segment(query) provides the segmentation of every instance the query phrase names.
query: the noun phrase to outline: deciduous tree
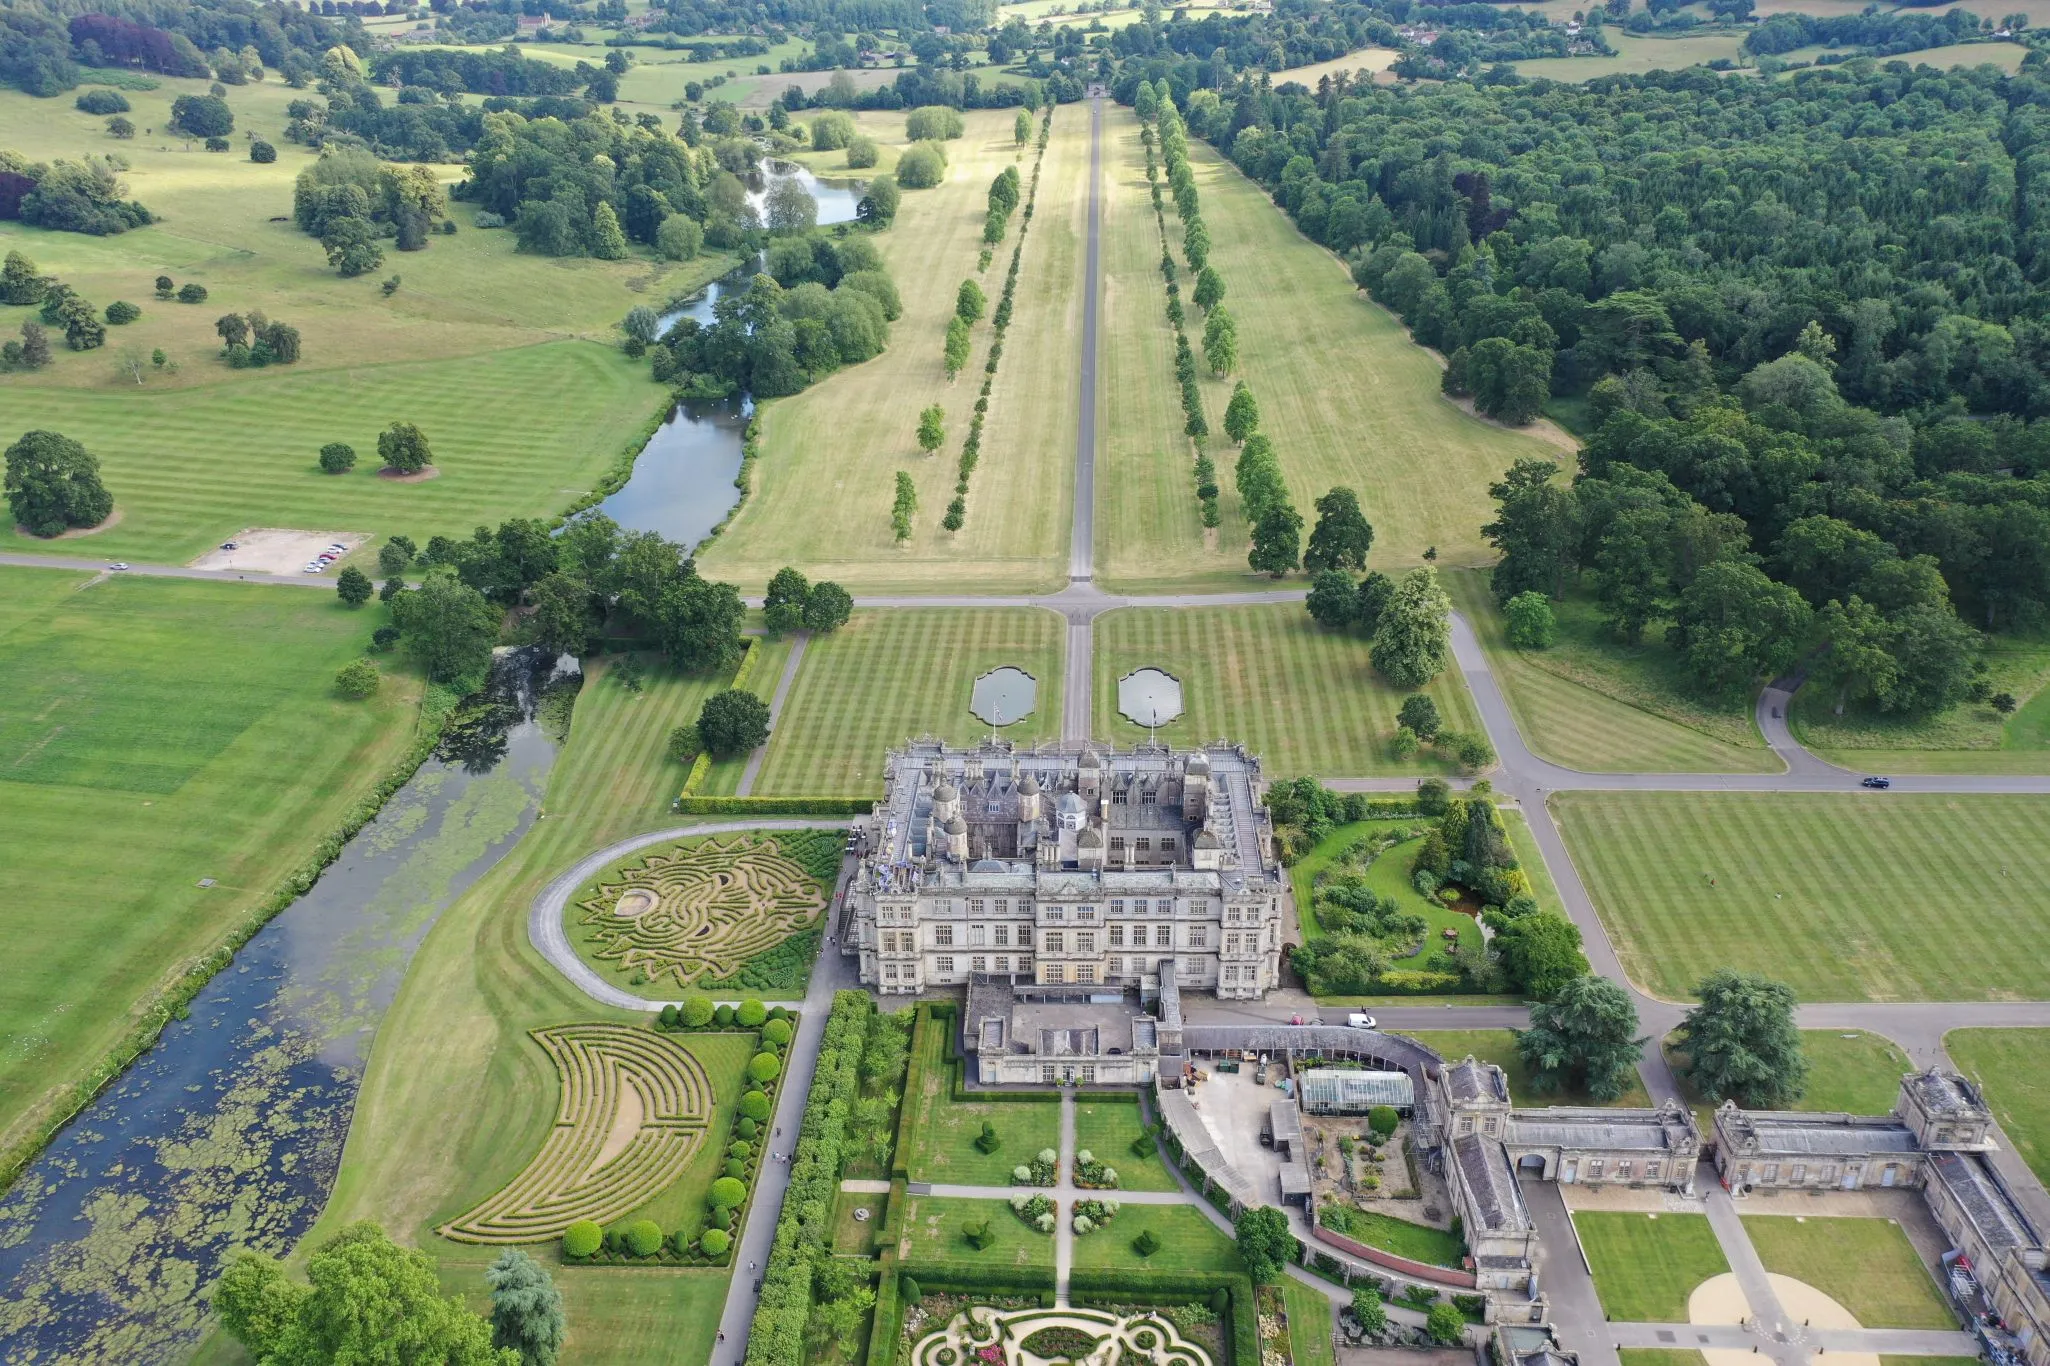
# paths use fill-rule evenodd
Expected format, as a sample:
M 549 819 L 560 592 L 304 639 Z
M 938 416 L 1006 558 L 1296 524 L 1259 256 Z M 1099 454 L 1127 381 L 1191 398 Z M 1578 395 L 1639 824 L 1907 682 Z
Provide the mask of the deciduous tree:
M 1450 600 L 1430 567 L 1420 567 L 1404 575 L 1376 625 L 1372 661 L 1375 668 L 1398 687 L 1418 689 L 1444 669 L 1449 657 L 1449 624 Z
M 1528 590 L 1512 597 L 1503 606 L 1506 636 L 1512 645 L 1524 649 L 1544 649 L 1554 642 L 1556 634 L 1556 619 L 1549 601 L 1542 593 Z
M 432 463 L 432 452 L 427 439 L 421 429 L 411 422 L 393 422 L 379 435 L 378 446 L 380 459 L 385 467 L 407 474 L 419 472 Z
M 821 634 L 830 632 L 845 624 L 851 615 L 852 599 L 844 588 L 832 581 L 819 581 L 811 586 L 805 601 L 803 623 L 807 630 Z
M 38 430 L 24 433 L 5 453 L 5 489 L 14 521 L 38 537 L 55 537 L 70 528 L 96 526 L 113 513 L 113 499 L 100 480 L 98 460 L 78 442 L 55 432 Z
M 1223 419 L 1225 434 L 1236 443 L 1242 443 L 1259 428 L 1260 416 L 1257 401 L 1244 380 L 1240 380 L 1235 385 Z
M 1268 504 L 1260 513 L 1253 527 L 1248 559 L 1251 568 L 1281 578 L 1298 566 L 1303 522 L 1301 514 L 1284 500 Z
M 764 599 L 764 621 L 768 630 L 779 634 L 802 629 L 804 612 L 811 586 L 805 576 L 795 568 L 787 566 L 778 570 L 768 583 Z
M 1304 567 L 1313 572 L 1330 568 L 1340 568 L 1355 571 L 1363 570 L 1374 538 L 1373 529 L 1362 513 L 1356 493 L 1350 488 L 1338 486 L 1316 500 L 1318 517 L 1303 556 Z
M 917 441 L 920 449 L 930 455 L 944 443 L 944 414 L 940 405 L 934 404 L 922 410 L 917 431 Z
M 1314 620 L 1327 629 L 1335 630 L 1348 628 L 1354 624 L 1357 607 L 1357 589 L 1352 577 L 1343 570 L 1327 569 L 1315 573 L 1306 601 L 1306 608 Z
M 1271 1206 L 1262 1206 L 1241 1212 L 1235 1222 L 1234 1229 L 1237 1248 L 1250 1276 L 1257 1283 L 1274 1282 L 1294 1259 L 1297 1244 L 1287 1218 L 1282 1211 Z
M 338 574 L 336 584 L 337 595 L 342 602 L 351 607 L 358 607 L 367 602 L 374 593 L 374 584 L 368 575 L 354 566 L 346 566 Z

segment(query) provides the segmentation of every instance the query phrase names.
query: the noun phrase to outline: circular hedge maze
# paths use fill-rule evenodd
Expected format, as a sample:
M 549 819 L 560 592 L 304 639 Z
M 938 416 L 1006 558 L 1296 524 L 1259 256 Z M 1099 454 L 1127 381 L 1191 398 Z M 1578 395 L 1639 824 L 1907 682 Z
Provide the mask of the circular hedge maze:
M 544 1028 L 531 1033 L 555 1064 L 562 1084 L 557 1121 L 536 1155 L 508 1185 L 438 1231 L 456 1242 L 519 1244 L 552 1240 L 580 1219 L 608 1224 L 647 1202 L 678 1180 L 706 1138 L 714 1102 L 713 1089 L 697 1059 L 676 1039 L 634 1026 L 592 1023 Z
M 732 976 L 747 960 L 816 925 L 827 905 L 825 892 L 804 865 L 785 855 L 775 840 L 741 837 L 724 842 L 713 839 L 651 855 L 577 904 L 593 958 L 655 981 L 671 976 L 679 986 Z

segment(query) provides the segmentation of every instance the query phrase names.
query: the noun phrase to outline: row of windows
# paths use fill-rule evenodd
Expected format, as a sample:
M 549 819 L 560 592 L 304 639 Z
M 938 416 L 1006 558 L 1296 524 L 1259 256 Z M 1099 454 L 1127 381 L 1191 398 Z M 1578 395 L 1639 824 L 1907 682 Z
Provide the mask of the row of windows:
M 1032 960 L 1027 955 L 996 955 L 993 960 L 977 954 L 970 959 L 969 970 L 976 973 L 989 972 L 1003 973 L 1031 971 Z M 940 955 L 935 960 L 935 972 L 948 976 L 957 970 L 957 961 L 954 955 Z M 900 980 L 900 969 L 896 963 L 883 964 L 882 975 L 886 981 Z M 916 975 L 913 965 L 906 964 L 901 971 L 901 980 L 914 980 Z
M 1202 960 L 1145 959 L 1135 957 L 1109 959 L 1106 970 L 1110 977 L 1165 971 L 1172 965 L 1178 973 L 1185 976 L 1202 972 Z M 1049 963 L 1042 965 L 1045 982 L 1052 984 L 1094 985 L 1099 981 L 1097 965 L 1088 963 L 1074 964 Z M 966 968 L 971 973 L 995 973 L 1028 972 L 1032 971 L 1032 959 L 1025 955 L 971 955 Z M 1258 980 L 1257 969 L 1251 966 L 1225 966 L 1220 979 L 1227 984 L 1256 985 Z M 910 964 L 900 969 L 896 963 L 885 963 L 881 969 L 884 981 L 915 980 L 916 972 Z M 951 976 L 960 969 L 957 955 L 941 954 L 934 959 L 934 971 L 939 976 Z
M 1177 852 L 1179 845 L 1177 837 L 1163 836 L 1158 839 L 1158 851 L 1164 856 L 1171 856 Z M 1153 851 L 1153 841 L 1151 837 L 1134 837 L 1131 846 L 1132 852 L 1136 854 L 1147 854 Z M 1114 834 L 1109 840 L 1109 849 L 1113 855 L 1125 852 L 1127 846 L 1126 837 Z
M 1616 1163 L 1613 1179 L 1625 1182 L 1636 1178 L 1636 1165 L 1633 1160 L 1625 1159 Z M 1659 1160 L 1654 1159 L 1643 1162 L 1642 1179 L 1649 1181 L 1659 1180 L 1663 1171 L 1663 1163 Z M 1595 1158 L 1588 1161 L 1586 1179 L 1592 1181 L 1604 1179 L 1606 1159 Z

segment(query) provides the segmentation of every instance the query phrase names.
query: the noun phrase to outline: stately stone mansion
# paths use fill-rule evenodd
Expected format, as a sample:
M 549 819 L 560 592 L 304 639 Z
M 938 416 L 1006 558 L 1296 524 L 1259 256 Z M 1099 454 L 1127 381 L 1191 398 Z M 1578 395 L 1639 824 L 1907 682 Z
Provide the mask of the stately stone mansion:
M 1128 988 L 1152 997 L 1164 982 L 1233 999 L 1258 999 L 1279 982 L 1288 884 L 1274 852 L 1259 763 L 1240 746 L 1220 743 L 1184 752 L 1153 744 L 1124 752 L 1096 748 L 1020 750 L 997 739 L 965 750 L 925 738 L 887 755 L 884 797 L 855 828 L 861 861 L 848 890 L 849 952 L 859 952 L 861 981 L 887 995 L 984 980 L 1027 986 L 1096 989 L 1114 1000 Z

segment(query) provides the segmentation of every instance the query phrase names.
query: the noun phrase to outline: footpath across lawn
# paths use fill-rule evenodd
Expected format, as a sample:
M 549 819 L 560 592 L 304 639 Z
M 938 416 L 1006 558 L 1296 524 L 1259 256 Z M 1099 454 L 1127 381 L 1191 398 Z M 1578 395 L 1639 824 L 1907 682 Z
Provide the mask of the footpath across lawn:
M 1827 1218 L 1768 1215 L 1745 1217 L 1743 1227 L 1768 1271 L 1803 1281 L 1838 1301 L 1866 1328 L 1953 1329 L 1959 1323 L 1901 1227 L 1892 1220 L 1876 1218 Z

